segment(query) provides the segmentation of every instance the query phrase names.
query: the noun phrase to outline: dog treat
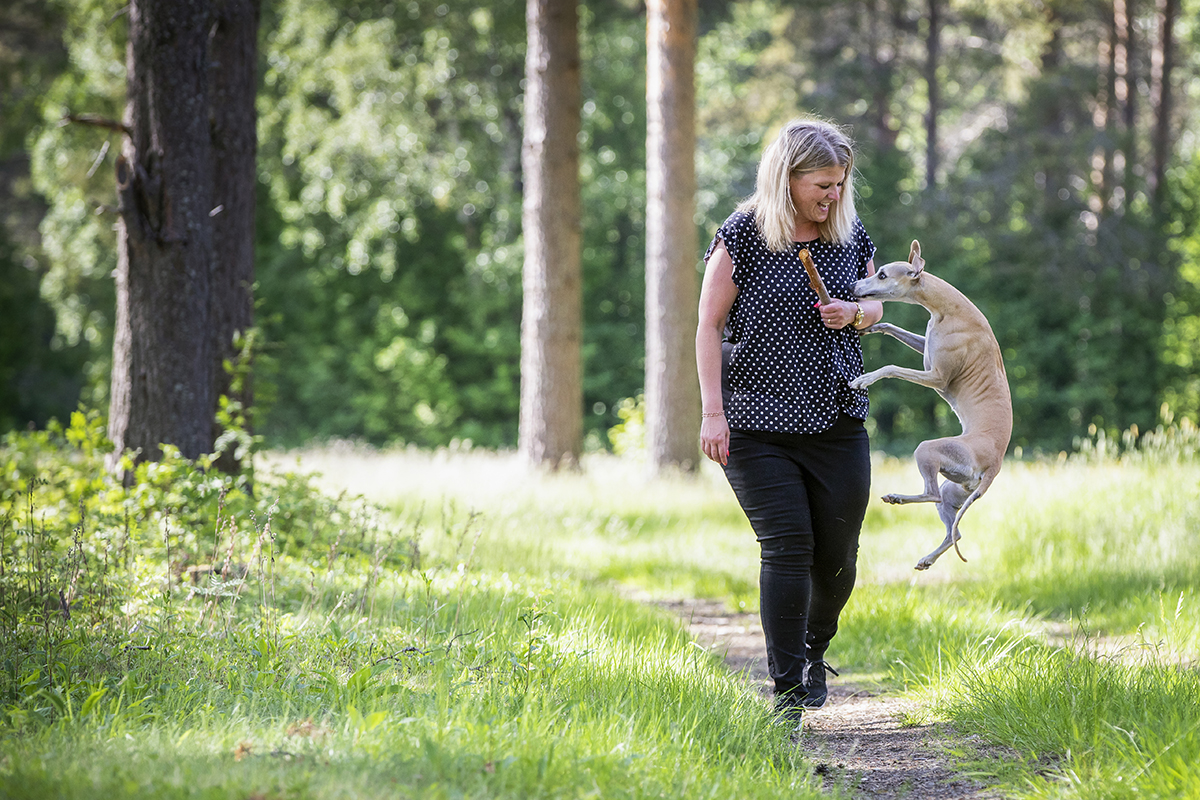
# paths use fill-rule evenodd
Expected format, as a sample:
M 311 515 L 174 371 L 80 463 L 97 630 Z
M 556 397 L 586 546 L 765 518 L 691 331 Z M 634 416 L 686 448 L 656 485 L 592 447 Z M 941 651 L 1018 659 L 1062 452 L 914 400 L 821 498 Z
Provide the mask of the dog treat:
M 826 305 L 832 301 L 819 274 L 808 250 L 805 248 L 800 250 L 799 257 L 808 275 L 811 286 L 817 294 L 821 304 Z

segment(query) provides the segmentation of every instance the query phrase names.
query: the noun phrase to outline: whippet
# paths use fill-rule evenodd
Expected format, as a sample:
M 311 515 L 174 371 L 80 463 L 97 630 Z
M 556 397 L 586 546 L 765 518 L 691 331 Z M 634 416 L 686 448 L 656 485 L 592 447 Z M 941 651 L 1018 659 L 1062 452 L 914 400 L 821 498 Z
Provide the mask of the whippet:
M 966 510 L 986 492 L 1000 470 L 1011 435 L 1012 415 L 1010 392 L 999 346 L 986 318 L 962 293 L 945 281 L 925 272 L 918 241 L 913 240 L 908 261 L 891 262 L 881 267 L 873 276 L 856 282 L 853 290 L 859 298 L 920 304 L 931 313 L 924 337 L 885 322 L 865 328 L 864 333 L 885 332 L 924 355 L 924 370 L 888 365 L 851 380 L 851 388 L 864 388 L 882 378 L 898 378 L 934 389 L 949 403 L 962 424 L 962 435 L 922 442 L 913 454 L 925 483 L 923 494 L 917 495 L 888 494 L 881 499 L 890 504 L 934 502 L 947 531 L 945 541 L 915 564 L 918 570 L 927 569 L 952 545 L 962 560 L 966 560 L 958 549 L 959 524 Z M 939 488 L 938 473 L 947 479 Z

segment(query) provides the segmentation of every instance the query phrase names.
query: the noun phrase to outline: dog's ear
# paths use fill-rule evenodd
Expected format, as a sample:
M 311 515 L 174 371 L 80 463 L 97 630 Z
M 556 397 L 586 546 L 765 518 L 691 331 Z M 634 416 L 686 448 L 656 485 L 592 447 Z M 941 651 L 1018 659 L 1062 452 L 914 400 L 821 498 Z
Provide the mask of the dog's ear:
M 919 241 L 913 240 L 910 251 L 909 261 L 912 267 L 911 274 L 915 276 L 919 274 L 923 271 L 925 261 L 921 258 Z

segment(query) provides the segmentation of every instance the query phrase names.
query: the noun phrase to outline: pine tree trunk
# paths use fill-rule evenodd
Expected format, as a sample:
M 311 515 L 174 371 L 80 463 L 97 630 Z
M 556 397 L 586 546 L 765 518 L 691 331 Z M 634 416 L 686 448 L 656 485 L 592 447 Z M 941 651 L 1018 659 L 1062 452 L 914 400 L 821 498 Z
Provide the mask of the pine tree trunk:
M 1100 177 L 1099 195 L 1102 214 L 1107 215 L 1112 212 L 1112 202 L 1115 176 L 1114 161 L 1117 149 L 1117 117 L 1118 113 L 1117 94 L 1117 56 L 1119 44 L 1115 7 L 1107 17 L 1107 40 L 1101 47 L 1100 69 L 1103 76 L 1101 87 L 1102 100 L 1100 105 L 1103 112 L 1101 146 L 1102 163 Z
M 675 466 L 689 470 L 697 468 L 700 402 L 694 347 L 697 318 L 697 239 L 695 221 L 695 108 L 694 67 L 698 11 L 696 0 L 651 0 L 647 5 L 647 146 L 646 273 L 646 427 L 649 462 L 653 471 Z
M 928 31 L 926 41 L 926 55 L 925 76 L 928 98 L 928 108 L 926 118 L 926 187 L 931 189 L 936 186 L 940 162 L 938 144 L 938 124 L 941 105 L 940 85 L 937 73 L 941 55 L 941 0 L 928 0 Z
M 119 454 L 124 449 L 141 449 L 141 458 L 158 459 L 162 442 L 177 446 L 185 457 L 194 458 L 211 449 L 214 399 L 209 295 L 214 254 L 209 214 L 213 208 L 213 155 L 209 128 L 207 43 L 211 13 L 209 0 L 132 0 L 129 7 L 127 138 L 117 162 L 119 209 L 117 299 L 109 432 Z
M 1134 4 L 1135 0 L 1114 0 L 1114 13 L 1118 39 L 1117 56 L 1117 94 L 1122 106 L 1123 125 L 1122 148 L 1124 160 L 1123 185 L 1127 199 L 1131 199 L 1136 189 L 1134 178 L 1138 160 L 1137 103 L 1138 94 L 1136 69 L 1137 55 L 1136 22 Z
M 582 386 L 581 367 L 582 307 L 579 164 L 578 138 L 582 95 L 576 0 L 528 0 L 524 140 L 522 153 L 524 257 L 521 350 L 521 400 L 518 449 L 531 464 L 552 467 L 577 464 L 582 440 Z
M 1155 126 L 1153 137 L 1152 193 L 1155 212 L 1161 212 L 1164 203 L 1167 165 L 1171 155 L 1171 138 L 1174 97 L 1171 83 L 1176 60 L 1174 28 L 1180 9 L 1180 0 L 1159 0 L 1159 36 L 1153 59 L 1152 100 L 1154 104 Z

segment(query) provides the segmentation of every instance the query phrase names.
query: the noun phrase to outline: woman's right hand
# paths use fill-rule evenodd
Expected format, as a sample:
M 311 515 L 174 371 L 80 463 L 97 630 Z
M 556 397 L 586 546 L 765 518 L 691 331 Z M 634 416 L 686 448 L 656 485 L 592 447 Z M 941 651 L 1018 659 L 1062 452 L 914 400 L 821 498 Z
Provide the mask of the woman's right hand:
M 700 435 L 702 451 L 709 459 L 722 465 L 726 465 L 728 460 L 730 433 L 728 424 L 724 414 L 703 418 Z

